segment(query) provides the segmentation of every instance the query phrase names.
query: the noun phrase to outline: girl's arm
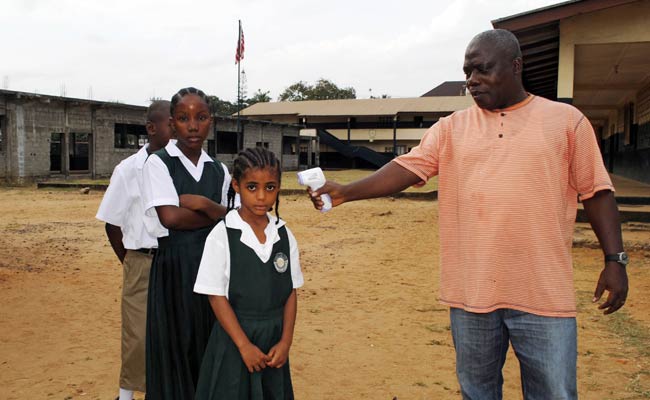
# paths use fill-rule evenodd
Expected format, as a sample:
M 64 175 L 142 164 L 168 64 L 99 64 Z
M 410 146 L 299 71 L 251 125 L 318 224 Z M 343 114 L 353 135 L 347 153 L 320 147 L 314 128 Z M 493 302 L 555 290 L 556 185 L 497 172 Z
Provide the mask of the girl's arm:
M 213 225 L 215 221 L 203 213 L 191 210 L 186 208 L 169 205 L 155 206 L 158 217 L 162 225 L 167 229 L 182 230 L 193 230 Z
M 228 211 L 226 207 L 213 201 L 205 196 L 190 194 L 179 195 L 180 207 L 203 213 L 215 222 L 223 218 Z
M 267 365 L 271 367 L 280 368 L 285 364 L 288 358 L 289 351 L 292 344 L 294 330 L 297 311 L 297 294 L 296 289 L 293 289 L 285 304 L 284 313 L 282 336 L 279 342 L 271 348 L 267 356 Z
M 242 359 L 250 373 L 258 372 L 266 367 L 266 355 L 256 346 L 250 341 L 241 327 L 233 310 L 229 302 L 225 296 L 210 295 L 209 300 L 212 308 L 220 324 L 232 340 L 237 347 L 241 355 Z

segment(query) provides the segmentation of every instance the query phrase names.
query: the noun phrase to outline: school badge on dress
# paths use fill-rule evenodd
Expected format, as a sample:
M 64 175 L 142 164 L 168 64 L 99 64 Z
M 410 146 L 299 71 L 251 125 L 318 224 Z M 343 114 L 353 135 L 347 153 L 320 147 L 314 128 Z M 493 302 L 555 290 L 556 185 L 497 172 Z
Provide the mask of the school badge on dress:
M 273 263 L 276 270 L 280 273 L 284 273 L 287 269 L 289 264 L 289 259 L 284 253 L 280 252 L 275 255 Z

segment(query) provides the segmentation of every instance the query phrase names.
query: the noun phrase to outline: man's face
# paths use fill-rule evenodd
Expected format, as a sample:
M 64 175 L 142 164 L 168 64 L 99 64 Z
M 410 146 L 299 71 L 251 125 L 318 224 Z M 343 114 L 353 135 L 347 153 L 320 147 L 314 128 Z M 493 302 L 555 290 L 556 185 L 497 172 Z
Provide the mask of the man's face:
M 518 79 L 521 69 L 521 59 L 511 60 L 504 52 L 484 41 L 472 41 L 466 51 L 463 69 L 466 77 L 466 84 L 476 104 L 481 108 L 490 110 L 506 108 L 516 102 L 521 91 L 521 85 Z

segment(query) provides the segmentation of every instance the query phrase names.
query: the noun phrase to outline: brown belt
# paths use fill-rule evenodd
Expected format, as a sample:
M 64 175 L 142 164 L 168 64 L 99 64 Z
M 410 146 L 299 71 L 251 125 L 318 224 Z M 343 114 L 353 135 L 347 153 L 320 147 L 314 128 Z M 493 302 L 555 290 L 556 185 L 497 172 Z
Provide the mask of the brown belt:
M 148 248 L 150 249 L 145 248 L 141 248 L 139 249 L 133 250 L 144 254 L 151 255 L 155 255 L 157 251 L 157 249 L 155 248 Z

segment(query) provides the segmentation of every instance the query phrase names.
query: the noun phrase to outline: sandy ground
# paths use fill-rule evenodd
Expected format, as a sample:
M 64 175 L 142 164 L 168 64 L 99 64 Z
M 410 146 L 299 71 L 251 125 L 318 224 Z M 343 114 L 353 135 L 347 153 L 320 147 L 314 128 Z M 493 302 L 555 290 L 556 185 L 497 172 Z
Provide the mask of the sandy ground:
M 454 353 L 449 329 L 448 310 L 437 303 L 438 247 L 436 202 L 386 199 L 347 204 L 325 215 L 315 212 L 305 197 L 283 197 L 280 209 L 299 241 L 306 284 L 299 292 L 299 311 L 291 359 L 296 398 L 301 399 L 460 399 L 454 371 Z M 91 192 L 0 188 L 0 399 L 113 399 L 117 389 L 119 358 L 121 268 L 104 237 L 103 226 L 93 218 L 103 193 Z M 625 309 L 612 316 L 602 316 L 590 302 L 602 260 L 588 227 L 581 225 L 576 229 L 575 278 L 579 309 L 579 390 L 582 399 L 650 399 L 650 286 L 650 227 L 646 224 L 626 224 L 624 236 L 633 261 L 629 267 L 631 293 Z M 505 368 L 505 399 L 521 399 L 517 361 L 510 355 Z

